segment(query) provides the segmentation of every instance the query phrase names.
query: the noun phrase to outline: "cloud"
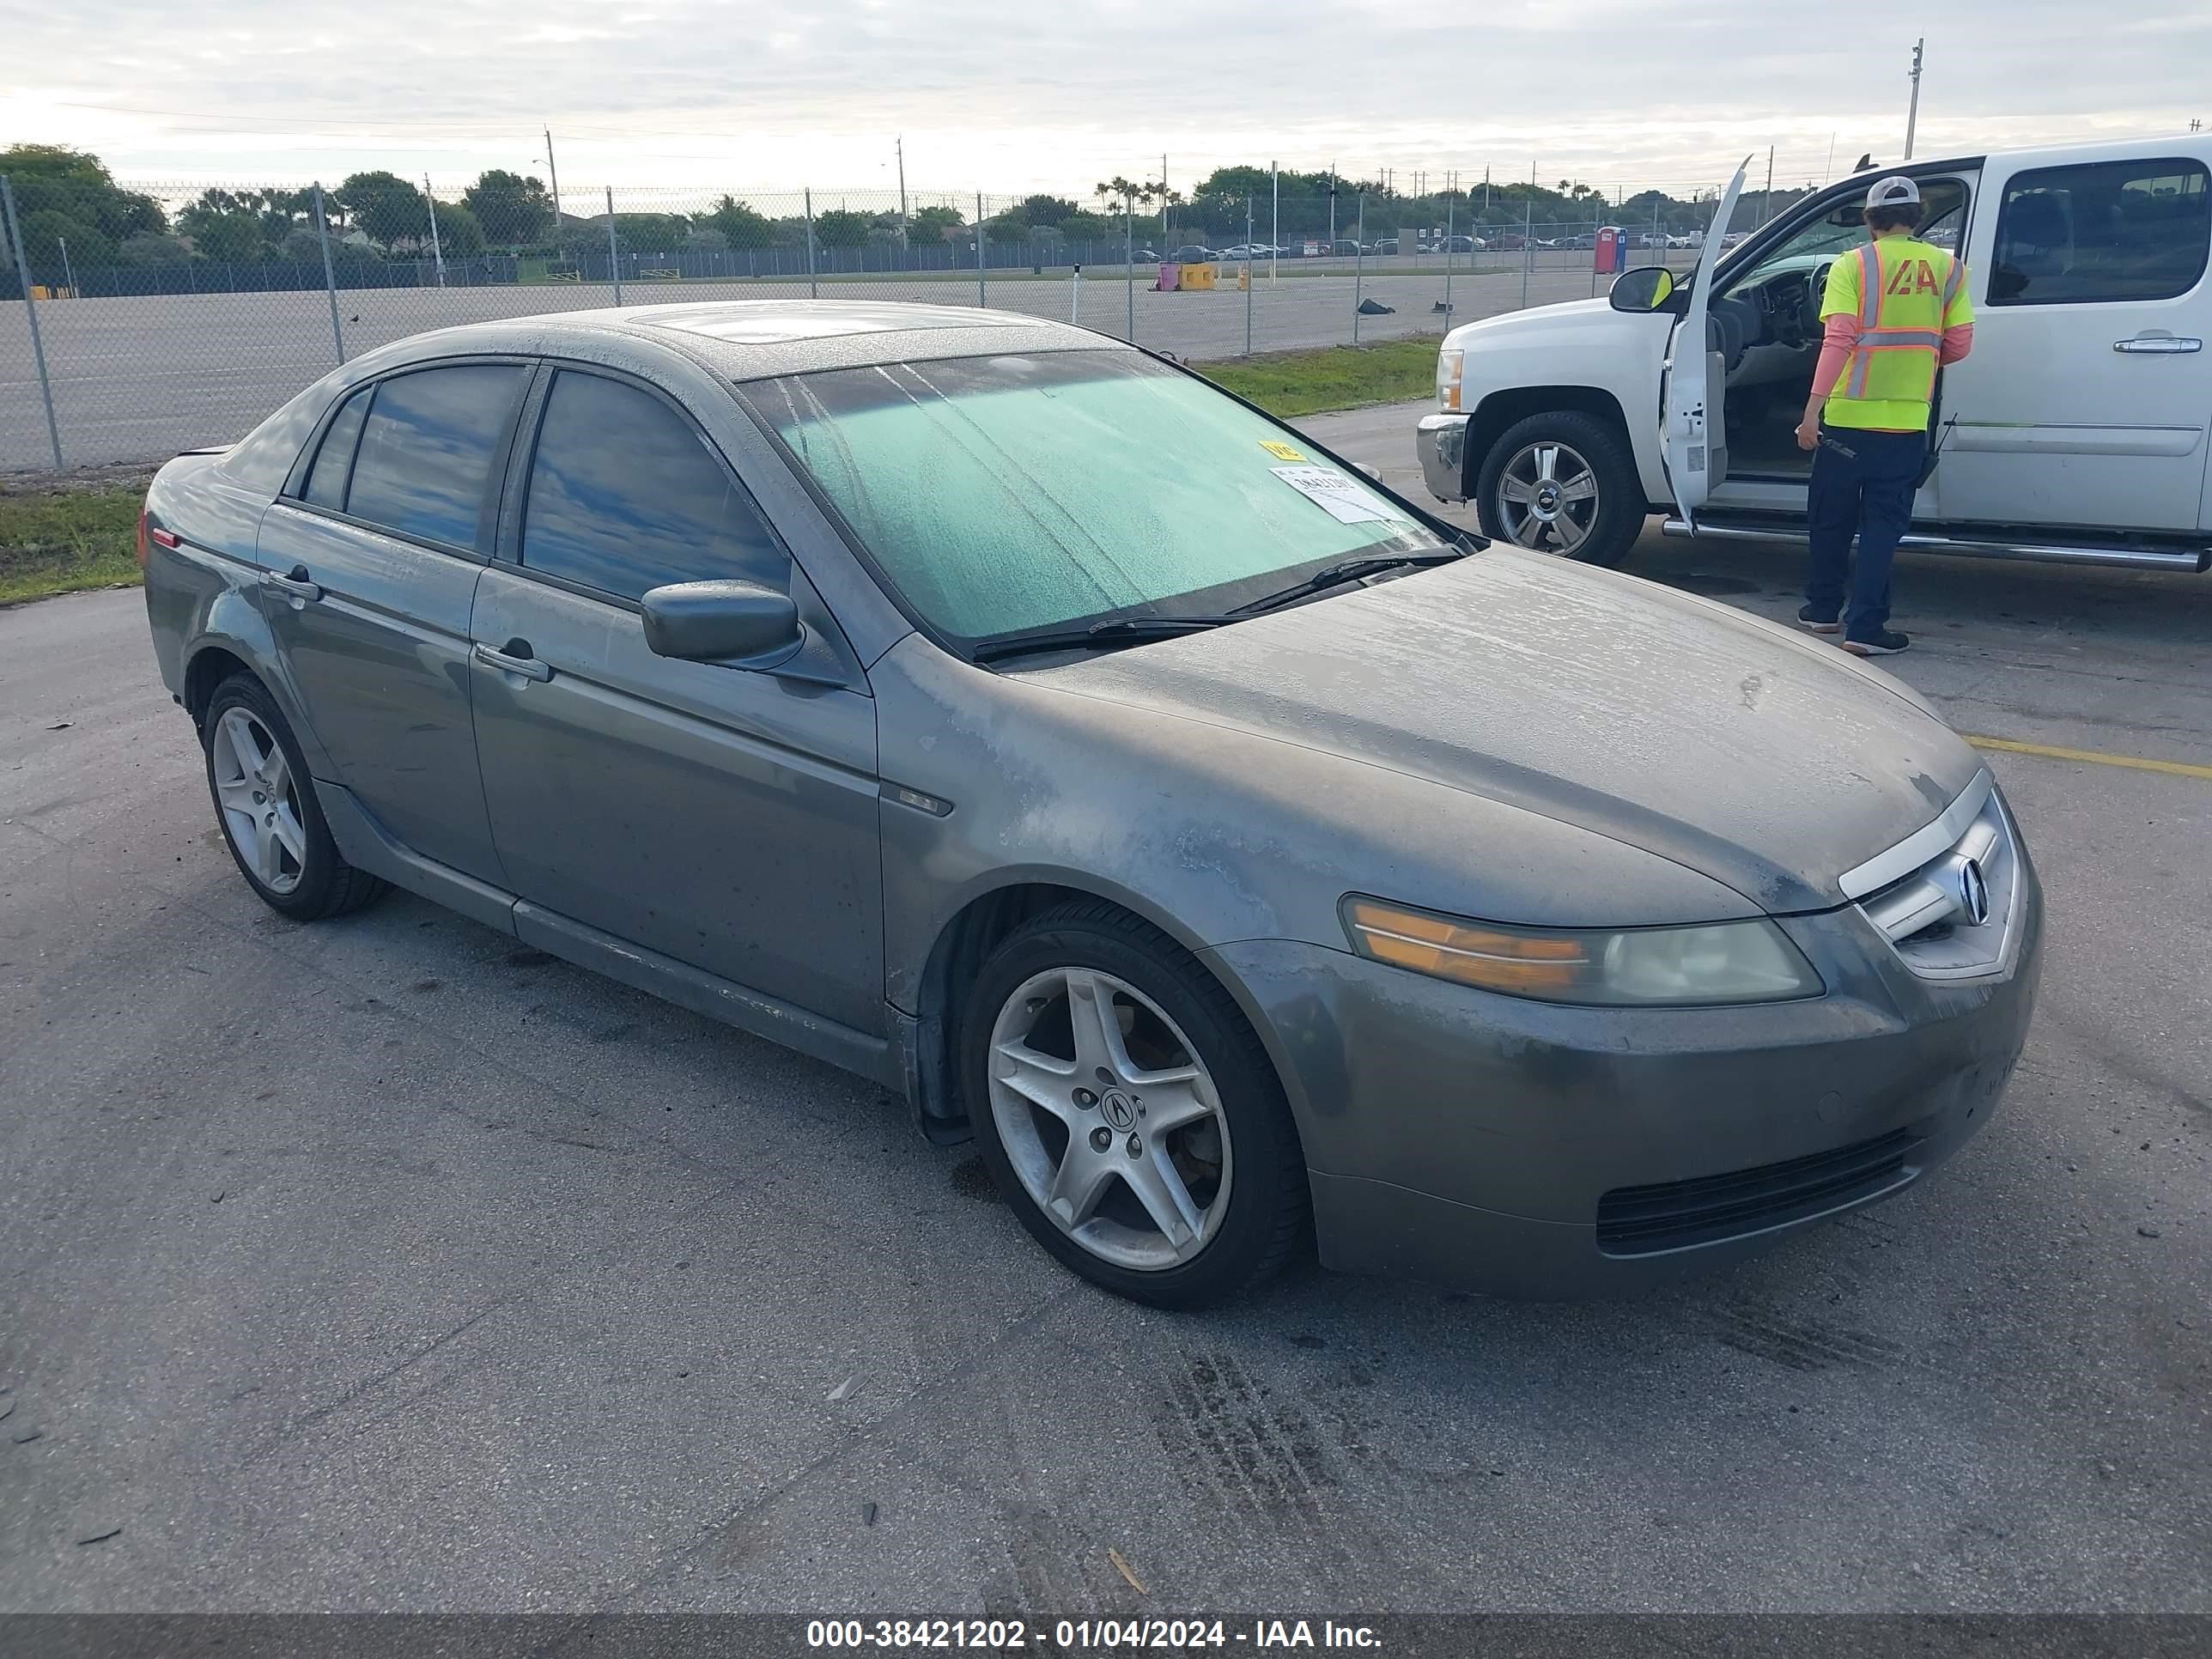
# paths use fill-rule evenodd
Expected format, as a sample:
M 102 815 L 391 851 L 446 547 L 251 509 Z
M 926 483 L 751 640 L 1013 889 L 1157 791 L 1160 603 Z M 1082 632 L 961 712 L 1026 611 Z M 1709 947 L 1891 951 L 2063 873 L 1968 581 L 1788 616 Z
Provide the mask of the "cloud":
M 1931 28 L 1922 109 L 1923 152 L 2094 132 L 2177 129 L 2200 109 L 2212 19 L 2197 0 L 2133 0 L 2124 20 L 2068 0 L 1954 0 L 1924 25 L 1855 6 L 1723 0 L 1674 8 L 1634 0 L 1500 0 L 1447 11 L 1389 0 L 1026 0 L 663 1 L 622 10 L 579 0 L 537 0 L 525 11 L 479 0 L 227 0 L 219 28 L 187 9 L 127 0 L 23 9 L 0 79 L 0 133 L 98 148 L 120 174 L 304 178 L 378 165 L 465 175 L 527 162 L 552 124 L 566 183 L 893 189 L 891 141 L 902 132 L 915 186 L 1084 193 L 1097 177 L 1159 167 L 1184 182 L 1223 162 L 1276 160 L 1297 167 L 1528 174 L 1627 185 L 1717 179 L 1746 151 L 1775 149 L 1778 179 L 1795 182 L 1867 149 L 1893 156 L 1901 146 L 1911 32 Z M 116 41 L 143 67 L 118 74 Z

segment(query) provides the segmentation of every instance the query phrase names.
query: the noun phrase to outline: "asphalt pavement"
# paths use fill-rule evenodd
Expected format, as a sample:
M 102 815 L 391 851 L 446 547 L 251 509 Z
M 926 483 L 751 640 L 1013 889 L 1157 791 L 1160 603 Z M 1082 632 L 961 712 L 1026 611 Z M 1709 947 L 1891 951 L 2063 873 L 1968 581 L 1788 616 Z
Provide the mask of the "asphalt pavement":
M 329 299 L 320 289 L 292 292 L 189 295 L 68 301 L 40 307 L 40 325 L 66 464 L 72 466 L 164 459 L 186 447 L 232 441 L 338 362 Z M 1382 258 L 1356 272 L 1346 260 L 1290 261 L 1273 282 L 1263 267 L 1249 291 L 1229 285 L 1207 291 L 1154 293 L 1150 270 L 1128 281 L 1125 269 L 1073 274 L 991 271 L 981 292 L 972 273 L 820 281 L 820 297 L 976 305 L 1077 323 L 1122 337 L 1183 357 L 1212 360 L 1258 352 L 1352 343 L 1444 332 L 1445 273 L 1431 262 L 1411 270 Z M 337 322 L 349 356 L 438 326 L 614 304 L 606 284 L 342 290 Z M 52 453 L 24 306 L 0 302 L 0 471 L 50 468 Z M 1547 252 L 1524 286 L 1520 270 L 1455 270 L 1449 289 L 1454 321 L 1595 293 L 1589 255 Z M 804 281 L 625 284 L 629 305 L 789 297 L 808 292 Z M 1391 307 L 1390 314 L 1355 317 L 1362 297 Z M 1481 255 L 1492 266 L 1515 256 Z
M 547 957 L 407 896 L 333 924 L 295 927 L 255 902 L 220 847 L 191 732 L 157 684 L 138 594 L 103 592 L 0 613 L 0 1610 L 714 1610 L 1076 1615 L 1193 1610 L 2212 1610 L 2211 1205 L 2212 778 L 2018 752 L 1992 753 L 2051 896 L 2044 994 L 2027 1055 L 1993 1123 L 1936 1178 L 1724 1275 L 1631 1303 L 1532 1306 L 1300 1270 L 1249 1304 L 1197 1317 L 1143 1311 L 1080 1285 L 1030 1243 L 965 1148 L 930 1149 L 885 1093 Z M 1893 667 L 1967 731 L 2024 744 L 2202 766 L 2212 755 L 2212 579 L 1917 559 L 1900 563 L 1899 621 L 1918 641 Z M 1686 548 L 1650 537 L 1631 568 L 1768 616 L 1788 613 L 1796 556 L 1782 547 Z M 1312 421 L 1322 441 L 1404 473 L 1413 416 L 1403 409 Z

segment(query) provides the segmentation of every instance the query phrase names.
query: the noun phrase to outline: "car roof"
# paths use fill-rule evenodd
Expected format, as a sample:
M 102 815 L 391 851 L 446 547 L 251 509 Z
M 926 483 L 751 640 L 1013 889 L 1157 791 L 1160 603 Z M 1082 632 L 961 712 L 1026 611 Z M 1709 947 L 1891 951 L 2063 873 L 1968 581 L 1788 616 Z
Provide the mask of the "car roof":
M 477 353 L 525 353 L 619 358 L 624 343 L 674 347 L 735 381 L 897 362 L 1079 349 L 1133 349 L 1120 339 L 1046 319 L 974 307 L 837 299 L 680 301 L 544 313 L 441 329 L 411 337 L 374 355 L 386 363 Z

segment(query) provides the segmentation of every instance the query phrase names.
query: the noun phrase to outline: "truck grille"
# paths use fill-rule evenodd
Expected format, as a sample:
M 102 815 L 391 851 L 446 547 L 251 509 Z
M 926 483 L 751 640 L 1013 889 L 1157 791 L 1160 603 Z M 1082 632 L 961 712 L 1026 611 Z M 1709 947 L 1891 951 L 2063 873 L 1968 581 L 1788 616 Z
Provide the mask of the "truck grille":
M 1721 1175 L 1662 1184 L 1614 1188 L 1600 1198 L 1596 1235 L 1601 1251 L 1616 1256 L 1644 1255 L 1716 1243 L 1808 1218 L 1869 1199 L 1906 1183 L 1918 1173 L 1909 1159 L 1924 1137 L 1903 1127 L 1875 1139 L 1807 1157 Z

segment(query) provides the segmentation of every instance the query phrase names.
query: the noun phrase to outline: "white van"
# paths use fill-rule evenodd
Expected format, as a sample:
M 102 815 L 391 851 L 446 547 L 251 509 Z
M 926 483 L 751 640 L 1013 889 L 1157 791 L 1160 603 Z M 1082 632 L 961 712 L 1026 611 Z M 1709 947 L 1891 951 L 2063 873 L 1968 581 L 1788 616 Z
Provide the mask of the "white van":
M 1438 357 L 1437 411 L 1419 422 L 1418 448 L 1428 489 L 1442 501 L 1474 501 L 1486 534 L 1601 564 L 1620 562 L 1655 510 L 1670 535 L 1803 538 L 1809 459 L 1793 441 L 1823 338 L 1819 307 L 1829 266 L 1866 239 L 1860 211 L 1873 179 L 1899 172 L 1917 180 L 1927 208 L 1923 236 L 1965 253 L 1978 325 L 1972 356 L 1942 372 L 1930 422 L 1932 455 L 1905 545 L 1960 552 L 2204 571 L 2212 562 L 2207 453 L 2212 414 L 2210 134 L 2051 147 L 1869 170 L 1806 198 L 1729 250 L 1711 235 L 1688 277 L 1644 266 L 1618 277 L 1607 297 L 1516 312 L 1453 329 Z M 1725 226 L 1741 185 L 1741 169 L 1714 222 Z

